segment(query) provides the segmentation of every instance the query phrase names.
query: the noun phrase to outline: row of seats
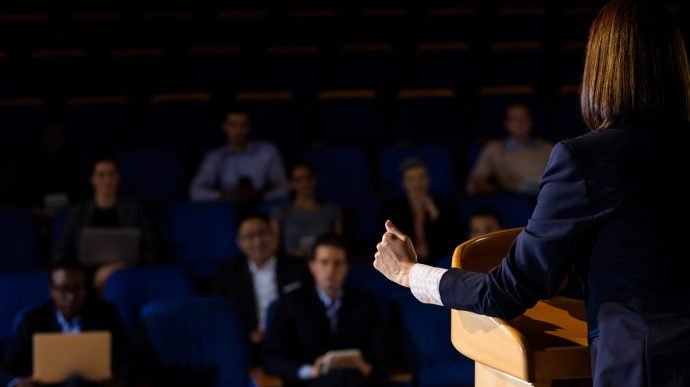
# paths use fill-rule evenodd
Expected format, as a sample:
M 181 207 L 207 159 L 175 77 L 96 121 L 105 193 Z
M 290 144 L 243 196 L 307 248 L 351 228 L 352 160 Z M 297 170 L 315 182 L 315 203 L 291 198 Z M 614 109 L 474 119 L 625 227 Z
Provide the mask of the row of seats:
M 119 11 L 117 6 L 100 10 L 76 12 L 59 12 L 7 13 L 0 16 L 2 32 L 17 32 L 21 42 L 50 42 L 63 40 L 93 43 L 95 37 L 107 43 L 114 41 L 132 41 L 136 37 L 145 42 L 169 42 L 173 39 L 195 40 L 204 39 L 227 42 L 243 42 L 288 41 L 292 42 L 327 43 L 343 39 L 366 40 L 386 38 L 405 42 L 411 38 L 428 39 L 476 39 L 480 37 L 476 32 L 482 30 L 492 39 L 519 38 L 546 39 L 552 36 L 561 36 L 566 39 L 586 39 L 588 26 L 598 10 L 598 6 L 578 4 L 574 6 L 558 7 L 547 5 L 514 4 L 492 7 L 486 4 L 442 7 L 369 6 L 345 11 L 323 4 L 315 8 L 303 8 L 286 6 L 284 12 L 262 9 L 259 3 L 248 9 L 236 8 L 229 4 L 213 9 L 195 9 L 194 5 L 175 10 L 136 8 L 132 11 Z M 53 36 L 39 35 L 46 32 L 56 32 Z M 309 33 L 318 29 L 319 34 Z M 250 36 L 236 37 L 244 33 Z
M 180 93 L 155 95 L 145 105 L 123 96 L 81 97 L 68 99 L 65 107 L 34 98 L 0 99 L 0 118 L 3 141 L 0 148 L 9 151 L 36 144 L 41 136 L 39 132 L 50 119 L 63 122 L 67 131 L 68 142 L 77 150 L 129 150 L 143 147 L 173 150 L 181 154 L 194 154 L 222 143 L 221 112 L 233 105 L 250 113 L 254 137 L 271 140 L 284 149 L 293 149 L 310 141 L 323 141 L 333 144 L 354 144 L 375 147 L 403 139 L 424 143 L 447 143 L 466 149 L 479 138 L 503 136 L 504 110 L 509 103 L 522 102 L 529 106 L 533 116 L 536 134 L 543 137 L 558 139 L 584 133 L 584 126 L 578 110 L 578 86 L 561 87 L 556 101 L 548 100 L 532 86 L 488 87 L 479 90 L 477 106 L 464 102 L 454 89 L 401 89 L 395 98 L 388 99 L 369 89 L 322 91 L 316 100 L 301 100 L 291 92 L 244 92 L 235 94 L 230 101 L 212 98 L 208 93 Z M 51 114 L 51 109 L 64 110 L 63 114 Z
M 238 255 L 239 250 L 235 243 L 236 225 L 236 207 L 225 203 L 180 203 L 162 207 L 153 217 L 160 226 L 161 239 L 164 245 L 159 248 L 161 255 L 166 255 L 171 260 L 204 276 L 212 274 L 218 264 Z M 39 266 L 40 259 L 39 255 L 37 231 L 27 210 L 1 210 L 0 215 L 0 270 L 33 269 Z M 362 199 L 345 205 L 346 235 L 362 247 L 363 257 L 368 259 L 370 251 L 380 236 L 383 222 L 381 215 L 381 203 L 371 199 Z M 457 206 L 464 225 L 474 210 L 487 207 L 496 209 L 505 227 L 524 226 L 531 213 L 531 202 L 522 196 L 501 195 L 463 199 Z M 59 236 L 65 220 L 64 210 L 56 218 L 53 225 L 53 237 Z M 463 231 L 458 230 L 458 242 L 464 239 Z M 347 181 L 352 176 L 342 176 Z
M 583 40 L 564 43 L 554 53 L 538 40 L 514 40 L 489 42 L 485 48 L 463 41 L 429 42 L 417 44 L 412 53 L 399 52 L 387 41 L 364 44 L 352 43 L 339 46 L 338 52 L 330 55 L 316 46 L 300 44 L 269 46 L 256 55 L 237 46 L 212 45 L 189 47 L 177 52 L 158 47 L 114 49 L 104 54 L 77 48 L 46 49 L 34 50 L 25 55 L 0 51 L 0 78 L 4 96 L 37 96 L 92 95 L 118 93 L 144 93 L 177 90 L 206 90 L 214 92 L 251 89 L 290 90 L 303 94 L 330 88 L 372 88 L 380 92 L 389 92 L 400 87 L 453 87 L 468 94 L 479 86 L 514 85 L 531 84 L 544 89 L 556 84 L 579 83 L 585 44 Z
M 115 305 L 132 338 L 136 339 L 142 328 L 153 349 L 165 366 L 176 368 L 218 367 L 218 386 L 247 385 L 248 362 L 245 350 L 243 329 L 231 307 L 221 300 L 197 296 L 191 277 L 184 271 L 176 267 L 146 267 L 128 269 L 116 272 L 108 280 L 104 298 Z M 347 281 L 352 285 L 371 292 L 381 301 L 381 306 L 393 327 L 396 319 L 401 319 L 405 340 L 401 341 L 405 355 L 401 359 L 404 367 L 413 372 L 419 386 L 471 385 L 473 378 L 473 363 L 456 353 L 449 342 L 450 324 L 447 310 L 419 303 L 409 293 L 387 280 L 373 269 L 369 263 L 353 262 Z M 0 298 L 0 344 L 4 349 L 12 336 L 13 328 L 24 310 L 47 300 L 48 276 L 46 272 L 0 273 L 0 290 L 16 296 Z

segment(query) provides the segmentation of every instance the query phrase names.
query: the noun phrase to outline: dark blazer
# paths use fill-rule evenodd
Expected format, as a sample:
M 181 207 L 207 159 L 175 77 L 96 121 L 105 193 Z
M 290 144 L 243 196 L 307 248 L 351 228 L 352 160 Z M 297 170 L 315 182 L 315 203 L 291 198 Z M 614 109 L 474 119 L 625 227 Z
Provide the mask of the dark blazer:
M 687 245 L 688 223 L 690 216 L 690 124 L 641 123 L 600 130 L 556 144 L 544 174 L 536 208 L 524 231 L 520 234 L 501 265 L 486 275 L 454 269 L 443 275 L 440 285 L 441 300 L 445 306 L 511 319 L 540 300 L 553 297 L 570 266 L 574 264 L 587 284 L 587 313 L 595 386 L 690 386 L 690 252 Z
M 338 313 L 338 321 L 336 331 L 332 333 L 325 308 L 314 287 L 305 287 L 282 298 L 276 308 L 275 316 L 270 325 L 264 345 L 264 368 L 267 372 L 281 377 L 288 383 L 299 384 L 298 371 L 301 366 L 312 363 L 320 356 L 331 350 L 357 348 L 361 350 L 365 359 L 374 367 L 374 377 L 381 380 L 383 371 L 382 363 L 384 347 L 383 325 L 379 305 L 372 295 L 354 288 L 346 287 L 343 294 L 342 305 Z
M 81 229 L 92 226 L 95 207 L 94 201 L 90 201 L 77 205 L 71 208 L 68 214 L 61 234 L 58 240 L 55 253 L 55 260 L 78 258 L 78 251 L 81 235 Z M 132 227 L 141 230 L 141 262 L 149 262 L 155 259 L 156 249 L 152 228 L 147 218 L 141 205 L 135 202 L 127 201 L 118 201 L 117 206 L 118 219 L 121 227 Z
M 456 246 L 455 241 L 462 237 L 462 233 L 457 231 L 460 229 L 459 220 L 457 214 L 457 208 L 444 200 L 434 197 L 433 199 L 439 211 L 439 216 L 436 220 L 432 221 L 428 219 L 425 224 L 425 235 L 429 246 L 430 258 L 428 262 L 432 262 L 451 254 Z M 414 224 L 412 210 L 409 201 L 404 197 L 391 200 L 385 203 L 383 213 L 385 219 L 390 219 L 400 230 L 409 230 L 409 234 L 414 243 Z
M 25 313 L 22 319 L 12 343 L 10 352 L 4 364 L 4 371 L 14 377 L 25 377 L 32 375 L 33 363 L 33 334 L 40 333 L 61 332 L 61 327 L 57 321 L 54 303 L 50 301 Z M 128 369 L 128 339 L 122 323 L 113 305 L 103 302 L 90 302 L 85 305 L 81 314 L 81 331 L 110 331 L 112 336 L 112 360 L 113 374 L 120 377 Z
M 219 267 L 215 281 L 215 289 L 216 293 L 230 300 L 235 304 L 248 331 L 256 330 L 259 323 L 256 296 L 254 292 L 253 281 L 247 259 L 240 257 Z M 286 257 L 277 257 L 276 276 L 279 294 L 283 295 L 311 283 L 311 278 L 304 261 Z

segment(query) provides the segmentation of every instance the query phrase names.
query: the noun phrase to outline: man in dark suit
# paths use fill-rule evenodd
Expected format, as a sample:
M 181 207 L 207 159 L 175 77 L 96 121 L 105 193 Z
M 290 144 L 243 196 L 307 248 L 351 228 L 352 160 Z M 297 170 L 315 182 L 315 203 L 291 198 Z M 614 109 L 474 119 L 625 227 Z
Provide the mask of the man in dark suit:
M 74 333 L 89 331 L 109 331 L 112 336 L 112 366 L 114 379 L 105 383 L 89 383 L 75 380 L 70 382 L 69 386 L 95 386 L 99 385 L 116 386 L 121 385 L 126 368 L 128 343 L 125 331 L 114 306 L 100 301 L 87 301 L 85 270 L 76 263 L 65 262 L 55 264 L 51 272 L 50 287 L 51 301 L 27 312 L 22 318 L 4 366 L 4 372 L 15 378 L 7 385 L 16 387 L 39 386 L 32 378 L 33 360 L 33 334 L 38 333 L 47 333 L 51 332 Z
M 314 286 L 304 287 L 282 298 L 278 303 L 274 318 L 270 323 L 264 348 L 264 367 L 267 372 L 282 377 L 286 385 L 335 386 L 358 386 L 371 384 L 384 379 L 384 368 L 381 363 L 383 346 L 382 323 L 379 306 L 373 296 L 354 288 L 343 286 L 347 271 L 347 252 L 341 238 L 326 235 L 316 241 L 309 262 L 309 267 L 314 279 Z M 358 349 L 361 353 L 332 360 L 328 366 L 328 372 L 324 374 L 329 350 Z
M 285 257 L 276 257 L 277 247 L 277 239 L 272 233 L 268 218 L 260 214 L 252 214 L 243 219 L 239 225 L 236 240 L 239 248 L 245 256 L 220 267 L 217 275 L 215 287 L 218 294 L 231 300 L 236 306 L 245 325 L 253 347 L 254 363 L 258 360 L 259 347 L 263 339 L 267 315 L 269 306 L 281 295 L 289 293 L 311 281 L 304 262 Z

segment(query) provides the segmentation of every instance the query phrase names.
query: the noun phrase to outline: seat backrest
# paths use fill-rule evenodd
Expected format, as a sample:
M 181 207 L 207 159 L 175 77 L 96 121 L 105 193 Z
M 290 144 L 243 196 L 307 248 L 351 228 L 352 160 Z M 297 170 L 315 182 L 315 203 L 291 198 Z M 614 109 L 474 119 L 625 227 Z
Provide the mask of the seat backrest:
M 118 154 L 118 166 L 120 173 L 120 189 L 119 193 L 123 196 L 145 200 L 168 201 L 176 199 L 181 195 L 182 166 L 173 153 L 166 151 L 138 151 Z
M 126 328 L 132 333 L 136 331 L 136 325 L 140 311 L 147 304 L 154 301 L 186 298 L 194 295 L 194 285 L 189 275 L 179 268 L 169 266 L 167 267 L 150 267 L 130 268 L 114 272 L 108 279 L 104 294 L 104 299 L 111 302 L 115 305 Z
M 235 243 L 236 225 L 236 210 L 234 206 L 224 203 L 208 202 L 210 203 L 180 203 L 170 208 L 164 218 L 163 231 L 164 239 L 171 249 L 174 257 L 179 264 L 193 269 L 200 273 L 212 273 L 216 265 L 237 255 L 239 251 Z
M 141 317 L 149 344 L 164 366 L 179 369 L 207 368 L 211 367 L 219 369 L 216 383 L 217 387 L 234 386 L 248 386 L 249 358 L 245 331 L 237 313 L 226 300 L 214 298 L 191 298 L 189 299 L 162 301 L 149 304 L 141 311 Z
M 46 272 L 0 272 L 0 302 L 0 346 L 4 346 L 12 337 L 13 333 L 13 324 L 18 313 L 24 310 L 28 307 L 35 306 L 49 299 L 49 293 L 48 289 L 49 281 L 49 274 Z
M 0 212 L 0 270 L 14 270 L 33 269 L 37 267 L 38 263 L 38 239 L 37 232 L 30 215 L 28 211 L 22 210 L 4 210 Z
M 500 264 L 502 260 L 506 255 L 516 237 L 522 231 L 521 227 L 499 231 L 476 237 L 465 242 L 456 248 L 453 258 L 453 267 L 458 267 L 477 272 L 487 272 Z
M 381 153 L 379 168 L 379 178 L 384 189 L 390 194 L 401 196 L 404 194 L 401 182 L 400 166 L 402 162 L 409 158 L 420 158 L 427 164 L 431 180 L 431 184 L 430 189 L 431 193 L 448 197 L 454 195 L 457 191 L 457 182 L 456 175 L 451 154 L 448 148 L 442 145 L 427 145 L 425 146 L 401 147 L 389 147 L 384 149 Z
M 347 147 L 343 146 L 323 149 L 310 149 L 304 152 L 304 156 L 314 167 L 318 181 L 317 196 L 326 200 L 334 201 L 341 204 L 368 197 L 372 191 L 372 184 L 368 166 L 363 152 L 355 147 Z

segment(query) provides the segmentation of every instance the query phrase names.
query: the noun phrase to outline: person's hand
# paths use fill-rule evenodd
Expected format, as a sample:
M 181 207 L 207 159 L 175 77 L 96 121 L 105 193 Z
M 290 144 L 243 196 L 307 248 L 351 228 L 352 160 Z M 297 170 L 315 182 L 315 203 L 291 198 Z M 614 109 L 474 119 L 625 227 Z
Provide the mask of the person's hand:
M 413 245 L 409 237 L 399 231 L 391 221 L 387 220 L 385 225 L 387 230 L 383 235 L 382 240 L 377 246 L 377 250 L 373 264 L 375 268 L 390 280 L 397 283 L 402 286 L 409 287 L 409 274 L 413 266 L 417 261 L 417 256 Z
M 23 378 L 19 379 L 15 385 L 17 387 L 38 387 L 42 385 L 31 377 L 25 377 L 27 378 Z
M 312 378 L 318 378 L 321 374 L 321 369 L 325 360 L 325 354 L 316 359 L 313 364 L 311 370 L 311 374 Z
M 430 220 L 434 221 L 438 218 L 440 214 L 438 208 L 435 203 L 431 196 L 427 195 L 425 195 L 423 201 L 425 210 L 428 215 Z

